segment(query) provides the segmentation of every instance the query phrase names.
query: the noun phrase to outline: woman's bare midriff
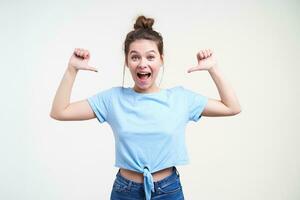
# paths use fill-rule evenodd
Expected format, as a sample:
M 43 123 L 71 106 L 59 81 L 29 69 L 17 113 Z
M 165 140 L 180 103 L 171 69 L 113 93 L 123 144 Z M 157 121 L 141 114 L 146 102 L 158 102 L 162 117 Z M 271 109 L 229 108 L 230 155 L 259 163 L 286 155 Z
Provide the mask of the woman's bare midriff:
M 142 183 L 144 182 L 144 177 L 142 173 L 140 173 L 126 169 L 120 168 L 120 174 L 124 177 L 135 182 Z M 154 173 L 152 173 L 153 181 L 155 182 L 161 180 L 166 177 L 172 174 L 173 170 L 173 167 L 169 167 L 162 170 L 158 171 Z

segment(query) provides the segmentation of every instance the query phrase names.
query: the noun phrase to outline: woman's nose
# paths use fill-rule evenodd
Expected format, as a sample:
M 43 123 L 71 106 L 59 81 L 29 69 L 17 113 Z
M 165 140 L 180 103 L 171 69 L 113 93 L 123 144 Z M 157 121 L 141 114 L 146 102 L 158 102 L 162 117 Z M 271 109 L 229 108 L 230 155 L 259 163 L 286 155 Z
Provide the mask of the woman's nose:
M 147 65 L 147 60 L 142 58 L 140 61 L 139 65 L 137 66 L 140 67 L 146 67 Z
M 138 65 L 138 69 L 139 68 L 143 69 L 147 67 L 146 65 Z

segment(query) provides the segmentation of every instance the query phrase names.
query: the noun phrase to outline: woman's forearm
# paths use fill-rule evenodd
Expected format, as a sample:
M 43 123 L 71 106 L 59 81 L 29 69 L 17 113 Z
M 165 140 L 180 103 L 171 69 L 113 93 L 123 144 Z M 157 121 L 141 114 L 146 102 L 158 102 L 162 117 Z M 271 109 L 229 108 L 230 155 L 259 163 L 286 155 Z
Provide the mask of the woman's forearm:
M 220 71 L 217 65 L 215 66 L 210 68 L 208 71 L 210 74 L 218 90 L 221 100 L 221 102 L 231 110 L 236 113 L 238 113 L 241 111 L 241 107 L 233 89 L 230 85 L 229 82 L 227 82 Z
M 70 98 L 72 89 L 78 70 L 72 67 L 68 66 L 66 70 L 58 88 L 56 92 L 55 97 L 52 104 L 52 107 L 50 115 L 52 117 L 58 116 L 70 103 Z

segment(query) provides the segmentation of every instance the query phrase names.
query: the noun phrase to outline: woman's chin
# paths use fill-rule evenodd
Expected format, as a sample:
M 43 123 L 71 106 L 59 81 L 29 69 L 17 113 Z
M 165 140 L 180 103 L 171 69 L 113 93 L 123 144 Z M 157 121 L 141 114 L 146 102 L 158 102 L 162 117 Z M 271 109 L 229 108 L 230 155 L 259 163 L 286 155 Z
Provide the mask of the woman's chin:
M 150 90 L 152 86 L 151 83 L 151 82 L 144 84 L 142 84 L 138 82 L 138 84 L 136 81 L 135 86 L 135 88 L 139 90 L 144 91 Z
M 150 85 L 144 85 L 136 84 L 135 87 L 140 90 L 149 90 L 151 88 Z

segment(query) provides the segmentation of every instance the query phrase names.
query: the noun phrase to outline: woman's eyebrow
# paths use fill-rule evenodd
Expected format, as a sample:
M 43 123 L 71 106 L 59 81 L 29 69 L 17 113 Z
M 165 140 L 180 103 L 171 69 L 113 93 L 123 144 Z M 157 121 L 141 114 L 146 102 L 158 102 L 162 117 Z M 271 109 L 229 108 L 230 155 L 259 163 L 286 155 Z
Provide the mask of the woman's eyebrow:
M 146 53 L 151 52 L 157 53 L 153 50 L 149 50 L 150 51 L 146 51 L 148 52 Z
M 139 53 L 137 51 L 133 50 L 129 53 L 131 54 L 132 53 Z
M 139 53 L 137 51 L 133 50 L 129 53 L 131 54 L 132 53 Z M 156 52 L 154 50 L 150 50 L 145 53 L 151 52 L 154 52 L 156 55 Z

